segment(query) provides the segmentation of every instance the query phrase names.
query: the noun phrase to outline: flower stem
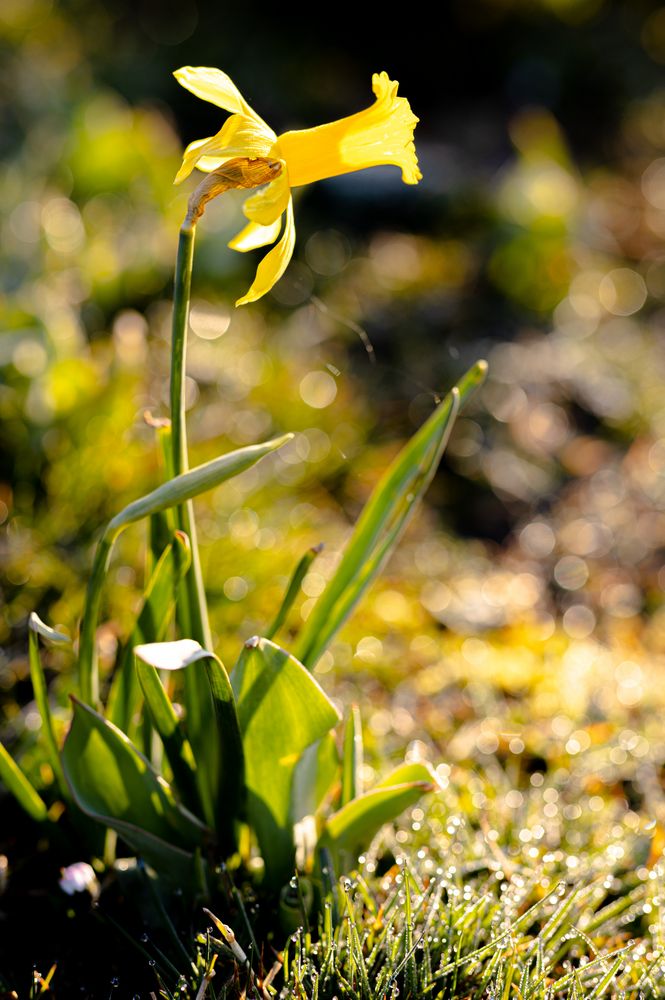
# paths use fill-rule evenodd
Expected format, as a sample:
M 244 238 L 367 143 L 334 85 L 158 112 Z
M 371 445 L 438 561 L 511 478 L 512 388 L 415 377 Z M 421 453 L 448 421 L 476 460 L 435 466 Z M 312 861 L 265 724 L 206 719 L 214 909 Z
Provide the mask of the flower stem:
M 186 469 L 188 460 L 187 455 L 184 403 L 187 334 L 191 288 L 191 280 L 195 234 L 195 227 L 186 221 L 181 227 L 175 268 L 172 331 L 171 373 L 170 392 L 171 439 L 173 474 L 177 475 Z
M 82 702 L 96 709 L 99 703 L 99 680 L 95 639 L 103 586 L 109 564 L 114 538 L 112 534 L 105 532 L 97 545 L 91 574 L 89 578 L 81 628 L 79 650 L 80 694 Z
M 184 400 L 186 349 L 194 239 L 194 226 L 186 221 L 181 228 L 175 272 L 171 375 L 171 445 L 172 467 L 169 471 L 171 479 L 188 470 Z M 97 546 L 88 585 L 80 636 L 79 661 L 81 699 L 95 709 L 99 704 L 99 679 L 95 638 L 103 587 L 115 539 L 125 525 L 110 523 Z M 211 645 L 211 640 L 196 538 L 192 501 L 188 500 L 175 509 L 177 526 L 187 534 L 191 544 L 192 560 L 179 594 L 178 613 L 181 627 L 186 636 L 196 640 L 208 650 Z
M 177 476 L 188 469 L 188 463 L 184 395 L 186 368 L 186 352 L 195 230 L 195 225 L 187 218 L 180 229 L 174 281 L 170 399 L 171 435 L 173 475 Z M 194 639 L 207 649 L 212 646 L 196 536 L 196 531 L 192 502 L 188 501 L 176 510 L 177 526 L 188 535 L 191 544 L 192 560 L 181 591 L 179 606 L 181 624 L 188 637 Z

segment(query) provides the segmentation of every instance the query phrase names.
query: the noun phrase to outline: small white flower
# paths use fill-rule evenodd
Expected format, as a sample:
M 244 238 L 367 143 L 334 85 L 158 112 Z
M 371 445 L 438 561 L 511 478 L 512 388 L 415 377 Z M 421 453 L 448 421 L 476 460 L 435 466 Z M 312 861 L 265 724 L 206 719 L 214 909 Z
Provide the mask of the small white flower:
M 93 869 L 88 863 L 82 862 L 77 862 L 61 869 L 61 877 L 59 881 L 60 888 L 69 895 L 73 895 L 80 892 L 88 891 L 94 899 L 99 895 L 100 888 L 97 878 Z

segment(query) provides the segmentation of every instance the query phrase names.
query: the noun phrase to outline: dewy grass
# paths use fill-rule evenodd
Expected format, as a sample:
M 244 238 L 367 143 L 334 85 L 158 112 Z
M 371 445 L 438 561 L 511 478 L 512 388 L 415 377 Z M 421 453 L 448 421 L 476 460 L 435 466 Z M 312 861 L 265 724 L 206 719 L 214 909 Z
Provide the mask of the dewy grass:
M 560 845 L 534 847 L 532 840 L 516 840 L 504 823 L 500 803 L 481 814 L 470 806 L 464 780 L 449 783 L 445 797 L 416 808 L 408 825 L 385 831 L 361 858 L 358 867 L 324 896 L 320 913 L 312 923 L 299 914 L 298 926 L 276 962 L 254 952 L 240 965 L 214 934 L 199 935 L 198 971 L 191 984 L 200 982 L 206 965 L 217 954 L 217 974 L 206 995 L 212 998 L 228 996 L 233 973 L 247 966 L 258 983 L 269 977 L 280 986 L 279 996 L 328 1000 L 339 996 L 376 1000 L 386 997 L 497 1000 L 590 1000 L 594 998 L 650 1000 L 665 996 L 665 942 L 662 919 L 665 865 L 649 855 L 654 832 L 632 831 L 620 823 L 620 812 L 609 804 L 600 815 L 586 814 L 575 826 L 581 843 L 575 854 Z M 538 840 L 549 825 L 542 788 L 525 793 L 524 809 L 530 823 L 522 829 Z M 494 790 L 488 777 L 477 783 L 490 796 Z M 549 782 L 546 791 L 565 794 L 565 786 Z

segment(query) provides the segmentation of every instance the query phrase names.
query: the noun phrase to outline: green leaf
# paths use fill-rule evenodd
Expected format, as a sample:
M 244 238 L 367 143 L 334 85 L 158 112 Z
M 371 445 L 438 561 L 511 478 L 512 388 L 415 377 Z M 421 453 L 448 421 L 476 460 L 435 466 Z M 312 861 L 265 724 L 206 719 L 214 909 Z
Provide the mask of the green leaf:
M 294 770 L 305 749 L 325 735 L 339 720 L 339 713 L 310 673 L 291 655 L 269 640 L 253 637 L 245 645 L 231 676 L 245 752 L 248 819 L 257 836 L 266 867 L 266 882 L 274 887 L 289 879 L 294 867 L 293 816 L 291 801 Z
M 152 665 L 141 661 L 136 657 L 136 671 L 152 724 L 159 735 L 164 747 L 165 754 L 173 773 L 173 783 L 180 794 L 181 800 L 189 809 L 198 814 L 201 808 L 196 779 L 195 761 L 191 746 L 185 738 L 177 715 L 160 679 L 158 672 Z
M 134 851 L 139 855 L 163 878 L 180 888 L 185 887 L 185 892 L 190 891 L 191 887 L 199 883 L 201 879 L 199 867 L 201 862 L 199 849 L 189 850 L 167 841 L 132 823 L 121 820 L 108 821 L 91 813 L 90 815 L 114 829 Z
M 308 747 L 303 753 L 296 767 L 293 780 L 292 797 L 293 820 L 297 822 L 308 816 L 314 816 L 319 810 L 328 796 L 332 794 L 340 774 L 340 758 L 333 732 L 328 732 L 324 737 Z
M 127 526 L 155 513 L 177 506 L 230 479 L 251 467 L 264 457 L 282 446 L 294 437 L 289 433 L 264 443 L 248 446 L 228 453 L 170 479 L 148 494 L 131 503 L 109 522 L 106 534 L 115 537 Z
M 200 845 L 206 834 L 206 827 L 190 813 L 178 804 L 169 785 L 155 773 L 150 764 L 123 733 L 91 708 L 72 696 L 74 711 L 73 721 L 62 752 L 64 772 L 76 803 L 85 813 L 116 831 L 158 871 L 168 871 L 168 864 L 177 865 L 180 871 L 189 864 L 190 852 Z
M 204 492 L 217 486 L 244 471 L 291 439 L 294 435 L 288 434 L 267 442 L 236 450 L 179 475 L 163 484 L 150 493 L 131 503 L 109 522 L 98 544 L 89 579 L 80 638 L 79 661 L 81 695 L 85 702 L 98 702 L 98 677 L 95 652 L 95 635 L 103 587 L 115 540 L 128 525 L 167 509 L 180 505 Z
M 309 615 L 296 644 L 295 654 L 305 665 L 312 668 L 350 614 L 391 553 L 433 477 L 445 448 L 459 407 L 473 390 L 484 380 L 487 368 L 486 362 L 478 362 L 446 397 L 426 422 L 401 451 L 378 483 L 364 508 L 347 545 L 339 566 Z
M 342 768 L 342 787 L 341 804 L 343 805 L 362 794 L 363 741 L 361 719 L 358 705 L 352 705 L 346 724 L 344 734 Z
M 130 637 L 120 657 L 109 693 L 106 712 L 107 717 L 125 733 L 133 737 L 136 727 L 134 718 L 140 702 L 140 690 L 134 664 L 133 648 L 141 643 L 157 641 L 163 638 L 171 618 L 175 603 L 177 586 L 190 565 L 191 549 L 188 537 L 181 532 L 175 532 L 156 564 L 143 597 L 143 603 Z
M 35 699 L 42 721 L 41 735 L 46 745 L 46 754 L 61 795 L 69 799 L 69 790 L 63 774 L 58 744 L 56 738 L 48 697 L 48 693 L 45 676 L 41 662 L 38 636 L 42 636 L 45 640 L 61 644 L 70 644 L 70 639 L 47 626 L 39 618 L 36 613 L 32 612 L 29 619 L 29 664 Z
M 438 785 L 436 776 L 430 766 L 424 763 L 406 763 L 397 768 L 371 791 L 352 800 L 328 818 L 320 843 L 332 850 L 339 865 L 341 853 L 346 855 L 352 865 L 358 856 L 384 824 L 390 822 L 419 800 L 423 793 L 434 790 Z
M 14 796 L 25 811 L 36 821 L 44 821 L 47 817 L 47 806 L 2 743 L 0 743 L 0 778 L 7 788 Z
M 291 805 L 294 828 L 294 841 L 296 849 L 296 859 L 299 869 L 309 869 L 310 862 L 314 862 L 320 823 L 319 816 L 325 811 L 329 811 L 333 797 L 339 792 L 340 758 L 334 733 L 331 731 L 305 749 L 295 768 L 292 780 Z
M 186 670 L 185 677 L 196 697 L 187 701 L 186 727 L 194 759 L 198 789 L 206 821 L 216 830 L 221 850 L 230 854 L 235 848 L 235 827 L 244 807 L 245 790 L 244 775 L 245 768 L 240 728 L 232 689 L 226 670 L 215 654 L 204 649 L 194 640 L 185 639 L 173 642 L 148 644 L 136 647 L 135 653 L 142 662 L 160 670 Z M 169 725 L 164 715 L 163 724 Z
M 397 766 L 380 781 L 374 785 L 374 790 L 386 787 L 393 787 L 397 785 L 413 782 L 425 782 L 436 788 L 440 788 L 439 779 L 431 764 L 425 761 L 407 761 Z
M 300 591 L 301 585 L 313 561 L 322 550 L 323 545 L 317 545 L 306 552 L 299 561 L 294 570 L 281 605 L 275 618 L 264 637 L 271 640 L 285 622 L 289 612 Z

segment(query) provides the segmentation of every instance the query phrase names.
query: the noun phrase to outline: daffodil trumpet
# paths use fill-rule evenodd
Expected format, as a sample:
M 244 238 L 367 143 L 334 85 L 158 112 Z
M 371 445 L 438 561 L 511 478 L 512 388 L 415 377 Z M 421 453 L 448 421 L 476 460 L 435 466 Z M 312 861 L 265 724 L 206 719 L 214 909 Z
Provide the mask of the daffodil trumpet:
M 196 168 L 208 174 L 210 179 L 201 183 L 190 200 L 187 221 L 192 226 L 201 215 L 210 199 L 231 188 L 259 188 L 242 207 L 248 223 L 229 244 L 232 249 L 243 252 L 274 244 L 259 265 L 255 279 L 247 293 L 235 302 L 238 306 L 255 301 L 267 293 L 283 275 L 292 256 L 295 243 L 292 189 L 324 179 L 375 166 L 390 164 L 400 167 L 404 183 L 415 184 L 421 179 L 413 139 L 413 131 L 418 121 L 405 98 L 397 96 L 398 86 L 385 72 L 373 75 L 372 84 L 375 100 L 370 107 L 348 117 L 309 129 L 286 132 L 278 136 L 249 105 L 231 79 L 219 69 L 204 67 L 184 67 L 174 72 L 178 82 L 197 96 L 229 112 L 230 116 L 216 135 L 189 143 L 175 181 L 180 184 Z

